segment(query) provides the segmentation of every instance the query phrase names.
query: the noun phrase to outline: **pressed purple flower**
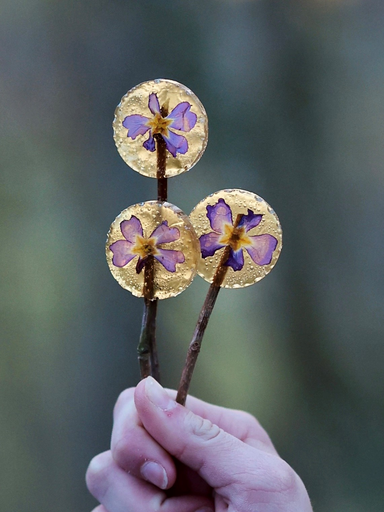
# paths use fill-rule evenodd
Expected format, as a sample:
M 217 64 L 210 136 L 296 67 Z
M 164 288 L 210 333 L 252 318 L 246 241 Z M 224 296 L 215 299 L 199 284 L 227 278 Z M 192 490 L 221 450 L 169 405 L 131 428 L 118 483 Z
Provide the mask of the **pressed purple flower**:
M 244 259 L 243 248 L 247 251 L 252 260 L 259 266 L 267 265 L 271 262 L 273 253 L 277 246 L 278 242 L 276 238 L 269 234 L 255 235 L 251 236 L 247 233 L 259 224 L 263 215 L 255 213 L 249 209 L 247 215 L 243 215 L 237 227 L 233 226 L 232 211 L 224 199 L 220 198 L 214 206 L 207 205 L 207 216 L 213 231 L 200 237 L 200 246 L 203 259 L 212 256 L 217 250 L 230 245 L 230 253 L 225 265 L 232 267 L 233 271 L 238 271 L 242 269 L 244 265 Z
M 128 130 L 127 136 L 133 140 L 140 135 L 144 135 L 149 131 L 149 137 L 143 144 L 144 148 L 151 152 L 155 151 L 155 141 L 154 136 L 157 134 L 161 135 L 165 142 L 168 151 L 176 158 L 177 153 L 184 154 L 188 151 L 188 143 L 185 137 L 174 132 L 173 130 L 188 132 L 195 126 L 197 119 L 196 113 L 191 112 L 191 104 L 188 102 L 181 102 L 165 117 L 162 116 L 159 102 L 156 93 L 149 94 L 148 108 L 154 116 L 151 118 L 136 114 L 125 117 L 122 123 L 124 127 Z
M 117 267 L 123 267 L 136 257 L 138 257 L 136 268 L 137 273 L 141 272 L 149 255 L 151 255 L 161 263 L 168 272 L 176 272 L 176 264 L 185 262 L 184 254 L 180 251 L 167 249 L 162 249 L 160 245 L 178 240 L 180 236 L 179 230 L 176 227 L 170 228 L 167 221 L 162 222 L 152 233 L 149 238 L 144 238 L 141 222 L 136 216 L 132 216 L 129 220 L 125 220 L 120 223 L 121 232 L 125 239 L 114 242 L 109 247 L 113 254 L 112 263 Z

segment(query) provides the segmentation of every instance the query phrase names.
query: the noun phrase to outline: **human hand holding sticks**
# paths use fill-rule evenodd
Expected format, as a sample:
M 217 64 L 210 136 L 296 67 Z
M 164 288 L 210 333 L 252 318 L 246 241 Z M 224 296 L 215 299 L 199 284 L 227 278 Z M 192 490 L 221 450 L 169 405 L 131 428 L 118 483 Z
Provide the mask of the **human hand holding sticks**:
M 301 480 L 291 467 L 279 457 L 268 435 L 253 416 L 245 412 L 218 407 L 189 396 L 185 408 L 175 402 L 175 392 L 163 389 L 155 380 L 150 377 L 140 382 L 137 387 L 125 390 L 120 396 L 115 407 L 111 449 L 95 457 L 90 464 L 87 474 L 87 484 L 91 492 L 101 504 L 92 512 L 248 512 L 252 511 L 273 512 L 313 512 L 307 492 Z

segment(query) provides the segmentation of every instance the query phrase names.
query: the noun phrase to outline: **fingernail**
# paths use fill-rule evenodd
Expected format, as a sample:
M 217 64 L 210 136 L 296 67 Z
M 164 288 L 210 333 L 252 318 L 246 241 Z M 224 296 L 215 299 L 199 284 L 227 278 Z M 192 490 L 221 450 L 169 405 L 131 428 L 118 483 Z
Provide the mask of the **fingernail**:
M 148 377 L 145 386 L 146 394 L 149 400 L 156 406 L 165 411 L 169 410 L 176 407 L 176 402 L 172 400 L 166 392 L 156 380 L 151 377 Z
M 165 489 L 168 484 L 168 478 L 165 469 L 159 464 L 155 462 L 149 461 L 144 463 L 140 470 L 142 477 L 147 481 L 153 484 L 161 489 Z

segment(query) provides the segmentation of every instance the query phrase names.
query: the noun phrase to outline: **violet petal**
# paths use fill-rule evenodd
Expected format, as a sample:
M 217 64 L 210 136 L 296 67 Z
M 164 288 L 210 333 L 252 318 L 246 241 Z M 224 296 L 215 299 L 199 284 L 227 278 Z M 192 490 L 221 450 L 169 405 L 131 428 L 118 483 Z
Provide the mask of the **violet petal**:
M 207 216 L 210 222 L 211 228 L 218 233 L 224 233 L 224 228 L 225 224 L 233 225 L 232 218 L 232 213 L 230 208 L 221 197 L 216 204 L 212 206 L 208 205 L 207 208 Z
M 189 132 L 195 125 L 197 120 L 196 114 L 190 111 L 191 107 L 191 104 L 187 102 L 182 102 L 177 105 L 167 117 L 168 120 L 172 120 L 172 123 L 170 125 L 173 129 L 180 130 L 185 132 Z
M 246 232 L 257 226 L 260 222 L 263 216 L 262 214 L 255 214 L 252 210 L 248 209 L 248 213 L 247 215 L 243 215 L 238 225 L 238 227 L 244 227 Z
M 117 267 L 123 267 L 129 263 L 137 254 L 132 254 L 131 249 L 133 245 L 131 242 L 124 240 L 119 240 L 110 245 L 109 248 L 113 253 L 112 263 Z
M 252 236 L 249 237 L 252 243 L 252 245 L 245 247 L 245 248 L 252 259 L 257 265 L 267 265 L 271 262 L 273 253 L 277 246 L 278 242 L 276 238 L 271 235 L 267 234 Z
M 147 257 L 143 258 L 139 257 L 139 258 L 136 265 L 136 273 L 139 274 L 141 274 L 140 273 L 144 267 L 147 259 Z
M 176 157 L 177 153 L 184 154 L 188 151 L 188 143 L 186 138 L 173 132 L 170 130 L 168 130 L 168 136 L 162 135 L 165 141 L 167 149 L 171 153 L 173 157 Z
M 153 237 L 157 239 L 155 245 L 165 243 L 172 242 L 180 238 L 180 234 L 179 229 L 175 227 L 171 228 L 168 226 L 168 222 L 164 221 L 154 230 L 150 237 L 151 238 Z
M 232 250 L 231 248 L 229 257 L 225 264 L 227 266 L 231 266 L 234 271 L 238 271 L 242 269 L 244 265 L 244 258 L 243 251 L 244 250 L 240 249 L 237 251 Z
M 149 120 L 149 118 L 139 115 L 131 115 L 124 118 L 122 125 L 128 129 L 127 137 L 134 139 L 139 135 L 143 135 L 151 128 L 146 124 Z
M 148 139 L 148 140 L 143 143 L 143 147 L 149 151 L 154 152 L 155 150 L 155 141 L 151 133 Z
M 132 216 L 129 220 L 125 220 L 120 223 L 120 228 L 123 235 L 130 243 L 135 243 L 135 239 L 136 235 L 143 236 L 142 226 L 140 220 L 136 216 Z
M 161 249 L 157 248 L 158 252 L 159 253 L 153 256 L 165 267 L 165 269 L 171 272 L 176 272 L 176 264 L 185 262 L 184 254 L 180 251 L 175 250 Z
M 151 93 L 149 96 L 148 108 L 149 108 L 153 115 L 154 114 L 160 113 L 160 105 L 156 94 L 155 93 Z
M 225 246 L 219 242 L 219 238 L 220 239 L 222 235 L 214 232 L 210 232 L 210 233 L 202 235 L 199 240 L 200 240 L 200 245 L 202 257 L 205 258 L 211 256 L 219 249 Z

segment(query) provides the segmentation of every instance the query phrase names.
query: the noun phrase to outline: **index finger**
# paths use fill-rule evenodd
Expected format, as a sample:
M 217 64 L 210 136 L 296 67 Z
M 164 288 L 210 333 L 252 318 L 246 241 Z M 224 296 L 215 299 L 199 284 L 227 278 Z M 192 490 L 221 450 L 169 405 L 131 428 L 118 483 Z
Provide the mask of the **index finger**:
M 119 397 L 115 406 L 114 413 L 114 421 L 111 440 L 111 452 L 114 460 L 122 469 L 139 478 L 143 478 L 162 489 L 170 488 L 174 483 L 176 479 L 176 470 L 174 462 L 171 456 L 153 438 L 145 429 L 137 413 L 133 398 L 134 394 L 134 388 L 130 388 L 122 392 Z

